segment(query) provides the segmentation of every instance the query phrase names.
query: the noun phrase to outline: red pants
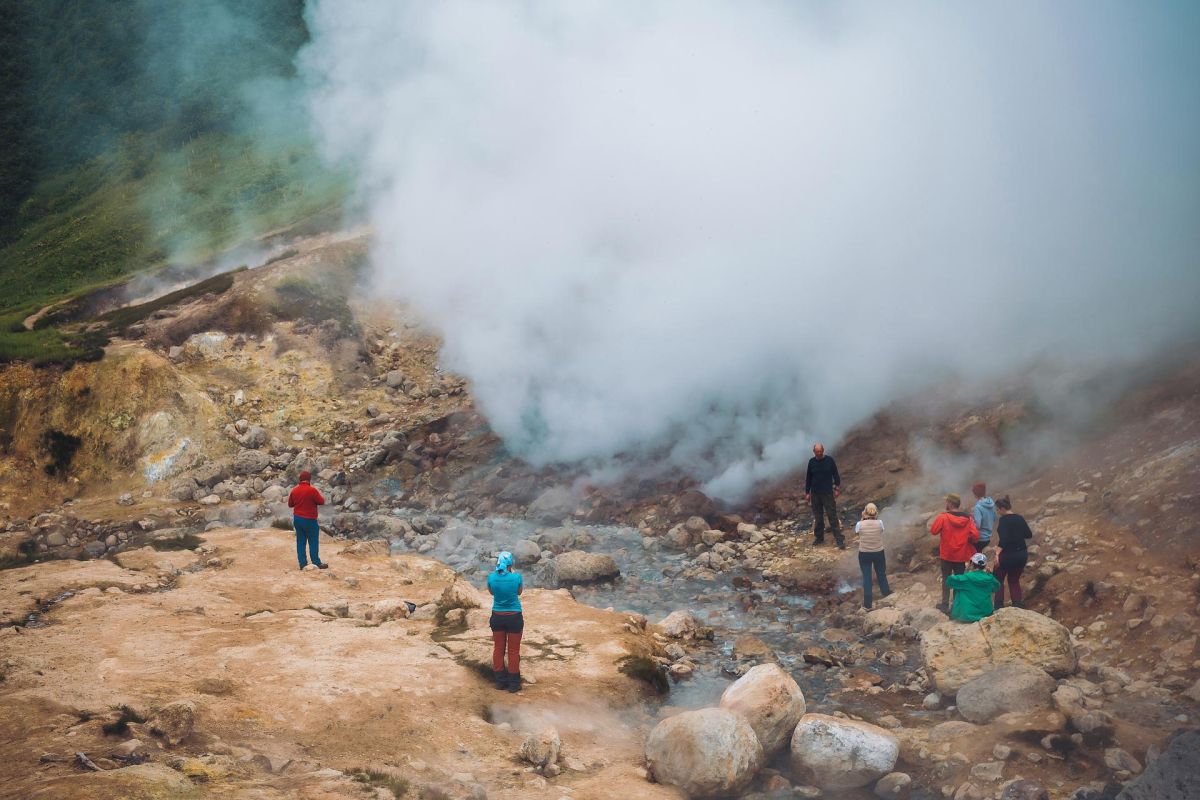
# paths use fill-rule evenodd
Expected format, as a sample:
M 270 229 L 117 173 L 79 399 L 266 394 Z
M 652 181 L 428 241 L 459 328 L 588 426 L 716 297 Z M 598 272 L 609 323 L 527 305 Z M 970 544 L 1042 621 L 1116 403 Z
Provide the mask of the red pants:
M 1020 581 L 1025 565 L 1006 568 L 1003 564 L 998 564 L 993 571 L 993 575 L 1000 583 L 1000 587 L 994 595 L 994 605 L 997 609 L 1004 606 L 1004 582 L 1007 580 L 1012 601 L 1019 604 L 1023 599 L 1023 595 L 1020 585 Z
M 515 633 L 500 631 L 493 631 L 493 670 L 499 672 L 505 669 L 504 654 L 507 650 L 508 664 L 507 671 L 511 674 L 520 674 L 520 644 L 522 637 L 522 633 Z

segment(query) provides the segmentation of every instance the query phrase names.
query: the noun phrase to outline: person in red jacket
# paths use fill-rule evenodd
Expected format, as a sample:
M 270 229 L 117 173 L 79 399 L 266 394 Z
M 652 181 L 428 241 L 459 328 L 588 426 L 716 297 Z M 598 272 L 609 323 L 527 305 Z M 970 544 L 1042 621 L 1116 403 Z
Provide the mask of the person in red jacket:
M 970 514 L 961 510 L 961 498 L 952 492 L 945 497 L 945 511 L 935 517 L 931 524 L 931 535 L 940 537 L 939 553 L 941 562 L 942 590 L 942 601 L 937 607 L 948 614 L 950 606 L 950 588 L 945 579 L 952 574 L 963 574 L 967 563 L 976 552 L 974 544 L 979 538 L 979 532 Z
M 323 505 L 325 500 L 321 493 L 311 485 L 311 472 L 303 471 L 298 475 L 299 483 L 289 494 L 288 503 L 294 514 L 293 520 L 296 537 L 296 547 L 300 569 L 307 567 L 306 546 L 312 563 L 321 570 L 329 567 L 319 559 L 319 539 L 318 506 Z

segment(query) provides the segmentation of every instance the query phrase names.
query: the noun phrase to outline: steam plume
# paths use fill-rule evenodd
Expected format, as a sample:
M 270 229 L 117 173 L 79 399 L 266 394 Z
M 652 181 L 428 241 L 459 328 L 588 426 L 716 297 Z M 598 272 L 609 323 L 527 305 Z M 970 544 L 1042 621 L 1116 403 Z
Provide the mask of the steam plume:
M 345 3 L 314 0 L 307 11 L 312 40 L 300 57 L 312 109 L 328 157 L 356 165 L 377 233 L 374 257 L 380 289 L 413 299 L 444 333 L 447 365 L 468 375 L 485 413 L 515 451 L 538 463 L 662 451 L 706 481 L 711 493 L 729 498 L 802 462 L 814 437 L 830 443 L 897 395 L 955 378 L 977 386 L 1046 357 L 1070 366 L 1141 357 L 1165 343 L 1198 332 L 1193 305 L 1200 292 L 1200 101 L 1194 89 L 1200 16 L 1190 4 L 1060 3 L 1056 4 L 596 3 Z

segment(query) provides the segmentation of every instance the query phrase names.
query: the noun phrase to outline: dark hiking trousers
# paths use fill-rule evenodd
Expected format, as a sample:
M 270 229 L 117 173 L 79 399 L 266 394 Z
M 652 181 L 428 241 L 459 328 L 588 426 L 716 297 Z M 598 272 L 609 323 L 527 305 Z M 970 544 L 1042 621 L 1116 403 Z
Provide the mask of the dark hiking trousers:
M 941 564 L 942 590 L 942 604 L 948 606 L 950 602 L 950 588 L 946 582 L 946 578 L 953 574 L 964 574 L 966 565 L 965 562 L 953 562 L 942 559 Z
M 835 538 L 841 542 L 840 522 L 837 512 L 836 499 L 833 493 L 811 493 L 811 505 L 814 518 L 814 539 L 818 542 L 823 541 L 827 516 L 829 526 Z
M 872 568 L 878 581 L 881 595 L 886 596 L 891 593 L 886 574 L 886 560 L 884 551 L 872 552 L 858 552 L 858 560 L 862 574 L 864 598 L 863 606 L 869 610 L 873 603 L 872 580 Z
M 299 517 L 294 517 L 293 520 L 295 532 L 297 555 L 300 568 L 306 567 L 309 557 L 314 565 L 321 564 L 319 557 L 319 524 L 317 520 Z M 308 552 L 308 558 L 306 558 L 306 547 Z
M 1004 606 L 1004 584 L 1007 580 L 1011 599 L 1015 605 L 1023 602 L 1023 595 L 1020 582 L 1026 564 L 1024 560 L 1006 565 L 1003 556 L 993 572 L 994 577 L 1000 582 L 1000 587 L 994 595 L 994 607 L 998 609 Z

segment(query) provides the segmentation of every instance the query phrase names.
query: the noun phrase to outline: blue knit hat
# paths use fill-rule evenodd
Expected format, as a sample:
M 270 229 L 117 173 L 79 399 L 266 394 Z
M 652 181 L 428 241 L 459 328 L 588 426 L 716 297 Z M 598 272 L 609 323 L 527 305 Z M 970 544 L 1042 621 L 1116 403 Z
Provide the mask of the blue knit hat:
M 511 552 L 507 551 L 501 551 L 497 557 L 496 572 L 504 572 L 510 570 L 514 562 L 514 558 Z

